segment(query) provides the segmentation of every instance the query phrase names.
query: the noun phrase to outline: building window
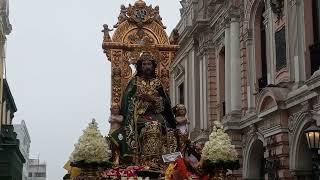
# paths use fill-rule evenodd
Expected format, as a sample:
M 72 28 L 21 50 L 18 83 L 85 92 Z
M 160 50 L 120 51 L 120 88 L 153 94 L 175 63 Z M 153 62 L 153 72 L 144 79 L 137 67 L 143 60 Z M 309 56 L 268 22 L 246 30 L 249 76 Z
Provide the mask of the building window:
M 184 83 L 182 83 L 178 86 L 179 94 L 179 104 L 184 104 Z
M 32 173 L 30 171 L 28 174 L 28 177 L 32 177 Z
M 320 65 L 320 60 L 319 62 L 320 56 L 320 4 L 319 0 L 313 0 L 313 5 L 312 3 L 313 9 L 312 8 L 313 17 L 313 21 L 314 39 L 314 44 L 310 47 L 311 65 L 311 74 L 312 74 L 319 69 Z
M 275 33 L 276 54 L 276 70 L 277 72 L 286 67 L 286 45 L 285 30 L 285 26 L 280 30 Z
M 222 116 L 225 116 L 226 114 L 226 108 L 225 101 L 224 101 L 220 104 L 222 104 Z
M 225 87 L 225 53 L 225 49 L 222 49 L 220 53 L 219 54 L 219 67 L 218 72 L 219 70 L 218 88 L 219 96 L 220 112 L 220 118 L 225 116 L 226 114 L 226 109 L 225 94 L 226 96 Z
M 316 43 L 318 43 L 320 40 L 320 4 L 319 0 L 313 0 L 312 6 L 313 8 L 312 13 L 313 11 L 313 20 L 314 34 L 314 38 Z
M 35 177 L 46 177 L 46 173 L 35 173 Z
M 266 32 L 265 25 L 264 23 L 265 19 L 263 15 L 265 11 L 265 7 L 263 2 L 261 2 L 258 10 L 256 16 L 257 16 L 255 24 L 255 35 L 256 33 L 255 40 L 256 44 L 257 44 L 255 52 L 256 52 L 256 70 L 257 68 L 256 75 L 256 80 L 258 83 L 258 90 L 259 92 L 265 88 L 266 87 L 268 83 L 267 76 L 267 61 L 266 42 Z

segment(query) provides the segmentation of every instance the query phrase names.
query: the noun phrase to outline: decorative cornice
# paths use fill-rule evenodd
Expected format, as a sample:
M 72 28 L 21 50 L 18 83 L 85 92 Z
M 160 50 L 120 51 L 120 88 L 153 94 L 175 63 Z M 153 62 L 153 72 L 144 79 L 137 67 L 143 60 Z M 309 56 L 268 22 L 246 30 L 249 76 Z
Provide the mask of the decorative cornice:
M 231 6 L 228 11 L 230 13 L 228 13 L 230 17 L 231 21 L 232 22 L 236 22 L 234 21 L 238 22 L 240 19 L 240 8 L 235 6 Z
M 9 7 L 8 0 L 1 0 L 0 5 L 0 15 L 1 21 L 0 19 L 1 32 L 5 35 L 7 35 L 11 33 L 12 29 L 12 25 L 10 24 L 9 17 Z
M 251 44 L 254 37 L 253 36 L 253 30 L 251 29 L 247 29 L 245 34 L 244 35 L 244 40 L 245 38 L 247 42 L 251 41 Z

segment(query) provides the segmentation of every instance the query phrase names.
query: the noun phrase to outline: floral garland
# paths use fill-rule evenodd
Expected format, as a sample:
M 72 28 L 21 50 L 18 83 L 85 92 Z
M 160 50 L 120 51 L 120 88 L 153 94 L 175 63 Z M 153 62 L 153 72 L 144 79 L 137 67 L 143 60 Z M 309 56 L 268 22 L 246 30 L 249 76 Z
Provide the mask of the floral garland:
M 109 167 L 110 152 L 106 141 L 103 137 L 98 129 L 98 125 L 96 121 L 92 119 L 92 122 L 88 124 L 90 125 L 83 131 L 84 133 L 79 139 L 77 144 L 75 144 L 75 148 L 70 157 L 70 161 L 72 166 L 76 167 L 80 166 L 83 167 L 87 165 L 88 166 L 102 165 L 104 166 L 108 165 Z
M 216 168 L 233 169 L 237 169 L 238 167 L 239 162 L 237 157 L 238 155 L 235 149 L 235 146 L 231 144 L 231 141 L 227 133 L 224 132 L 223 128 L 220 124 L 220 123 L 216 121 L 212 132 L 209 137 L 209 141 L 205 143 L 205 145 L 202 151 L 202 155 L 203 167 L 207 167 Z

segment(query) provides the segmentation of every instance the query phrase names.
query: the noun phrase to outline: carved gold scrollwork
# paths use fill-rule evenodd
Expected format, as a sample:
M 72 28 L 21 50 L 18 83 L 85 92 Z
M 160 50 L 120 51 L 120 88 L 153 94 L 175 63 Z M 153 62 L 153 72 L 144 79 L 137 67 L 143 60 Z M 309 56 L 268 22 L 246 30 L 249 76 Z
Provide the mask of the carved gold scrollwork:
M 128 82 L 132 78 L 133 74 L 130 65 L 134 65 L 142 52 L 149 52 L 156 58 L 158 66 L 157 65 L 156 74 L 160 79 L 167 93 L 169 94 L 169 71 L 171 63 L 172 62 L 179 47 L 177 44 L 178 35 L 176 31 L 175 41 L 170 41 L 165 31 L 165 27 L 162 23 L 162 19 L 159 13 L 159 7 L 148 6 L 142 0 L 138 0 L 132 6 L 131 4 L 127 7 L 123 5 L 121 6 L 117 24 L 114 27 L 116 28 L 111 39 L 109 36 L 110 29 L 105 25 L 103 30 L 104 34 L 103 49 L 112 65 L 112 103 L 119 104 L 123 92 Z
M 121 89 L 122 76 L 121 63 L 122 51 L 120 50 L 116 50 L 112 52 L 112 67 L 114 67 L 112 73 L 112 101 L 115 105 L 116 104 L 120 105 L 121 91 L 122 87 Z

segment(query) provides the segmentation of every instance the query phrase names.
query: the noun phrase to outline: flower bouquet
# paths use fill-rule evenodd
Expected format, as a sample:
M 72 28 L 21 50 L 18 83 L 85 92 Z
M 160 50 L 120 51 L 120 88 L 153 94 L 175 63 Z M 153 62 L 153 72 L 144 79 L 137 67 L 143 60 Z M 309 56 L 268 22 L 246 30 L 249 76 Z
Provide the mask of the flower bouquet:
M 237 157 L 237 153 L 235 149 L 235 146 L 231 144 L 231 141 L 227 133 L 225 133 L 220 123 L 216 122 L 213 128 L 213 132 L 211 133 L 209 137 L 209 141 L 205 143 L 205 145 L 202 151 L 202 169 L 204 172 L 214 176 L 225 176 L 226 173 L 228 169 L 230 170 L 234 170 L 239 168 L 239 161 Z
M 110 152 L 106 141 L 103 137 L 98 129 L 98 125 L 96 121 L 92 120 L 88 127 L 83 131 L 83 135 L 79 139 L 77 144 L 75 144 L 75 148 L 70 157 L 71 166 L 76 167 L 81 169 L 84 174 L 91 178 L 95 178 L 98 174 L 98 170 L 108 168 L 112 166 L 112 163 L 109 161 L 110 157 Z

